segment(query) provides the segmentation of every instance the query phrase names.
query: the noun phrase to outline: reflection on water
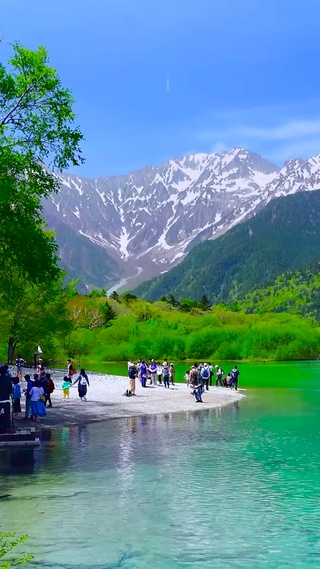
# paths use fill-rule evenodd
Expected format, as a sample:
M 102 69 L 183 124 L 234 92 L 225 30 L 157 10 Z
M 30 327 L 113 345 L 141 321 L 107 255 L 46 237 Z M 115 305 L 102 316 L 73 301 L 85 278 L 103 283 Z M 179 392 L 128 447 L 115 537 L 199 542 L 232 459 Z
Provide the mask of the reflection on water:
M 302 404 L 297 392 L 287 391 L 277 409 L 274 403 L 274 392 L 261 390 L 259 394 L 253 393 L 246 400 L 224 409 L 127 419 L 64 429 L 47 434 L 41 449 L 36 451 L 33 473 L 10 476 L 1 461 L 1 529 L 30 533 L 28 549 L 36 554 L 36 566 L 77 569 L 95 568 L 184 569 L 194 565 L 197 569 L 214 568 L 276 569 L 286 567 L 319 567 L 320 557 L 319 515 L 320 508 L 319 472 L 320 456 L 318 416 L 320 394 L 312 391 L 308 401 L 304 394 Z

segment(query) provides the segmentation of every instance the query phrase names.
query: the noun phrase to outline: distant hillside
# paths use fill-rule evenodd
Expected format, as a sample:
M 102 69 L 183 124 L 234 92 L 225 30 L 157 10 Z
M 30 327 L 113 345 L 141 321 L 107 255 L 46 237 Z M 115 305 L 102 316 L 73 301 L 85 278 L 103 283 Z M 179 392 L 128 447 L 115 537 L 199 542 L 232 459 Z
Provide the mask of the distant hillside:
M 249 293 L 241 300 L 237 302 L 235 308 L 248 313 L 262 314 L 270 312 L 285 312 L 293 314 L 298 314 L 307 317 L 312 317 L 320 322 L 320 262 L 314 265 L 306 268 L 301 271 L 290 271 L 277 277 L 273 284 L 262 289 L 257 289 Z
M 134 292 L 137 296 L 150 300 L 155 300 L 171 293 L 180 299 L 188 297 L 200 300 L 205 293 L 212 302 L 220 301 L 229 302 L 243 296 L 253 289 L 270 285 L 278 275 L 290 270 L 299 270 L 320 260 L 320 190 L 310 192 L 302 192 L 273 200 L 262 210 L 249 220 L 236 226 L 224 235 L 212 241 L 207 241 L 196 246 L 179 265 L 163 275 L 140 285 Z

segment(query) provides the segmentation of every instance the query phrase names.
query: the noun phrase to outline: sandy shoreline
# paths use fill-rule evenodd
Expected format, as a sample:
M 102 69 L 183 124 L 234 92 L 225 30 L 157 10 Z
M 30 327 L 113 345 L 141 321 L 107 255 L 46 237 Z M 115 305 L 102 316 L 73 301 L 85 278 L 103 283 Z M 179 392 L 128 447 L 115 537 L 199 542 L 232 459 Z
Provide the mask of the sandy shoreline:
M 195 399 L 190 393 L 190 389 L 184 384 L 179 383 L 167 390 L 162 386 L 142 388 L 137 380 L 136 397 L 128 397 L 122 396 L 128 387 L 128 378 L 121 376 L 115 376 L 100 374 L 89 375 L 90 387 L 88 388 L 87 401 L 80 401 L 78 394 L 77 386 L 70 388 L 70 400 L 63 400 L 61 385 L 61 375 L 54 372 L 52 376 L 55 383 L 55 390 L 52 396 L 53 407 L 47 409 L 47 416 L 40 419 L 38 424 L 44 428 L 56 428 L 103 421 L 121 418 L 148 415 L 199 410 L 223 407 L 245 398 L 240 392 L 219 387 L 211 387 L 209 391 L 204 393 L 203 398 L 204 403 L 196 403 Z M 26 424 L 26 420 L 16 420 L 16 426 L 18 427 Z M 22 397 L 21 401 L 24 412 L 25 397 Z

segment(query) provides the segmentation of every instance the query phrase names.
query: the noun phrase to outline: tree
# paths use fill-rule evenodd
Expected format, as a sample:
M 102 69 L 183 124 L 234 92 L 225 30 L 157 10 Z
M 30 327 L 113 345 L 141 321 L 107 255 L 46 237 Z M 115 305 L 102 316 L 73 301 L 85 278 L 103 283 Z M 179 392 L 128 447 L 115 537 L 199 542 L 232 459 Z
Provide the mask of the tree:
M 33 559 L 35 557 L 31 554 L 19 555 L 18 557 L 10 558 L 10 560 L 4 560 L 3 558 L 12 552 L 17 546 L 25 541 L 29 536 L 25 535 L 17 537 L 15 533 L 9 532 L 4 533 L 0 533 L 0 569 L 12 569 L 17 566 L 25 563 Z
M 35 51 L 27 49 L 16 43 L 13 47 L 13 57 L 9 60 L 7 68 L 0 64 L 0 256 L 1 269 L 0 274 L 0 290 L 5 296 L 13 274 L 27 277 L 30 282 L 38 284 L 48 282 L 59 277 L 59 270 L 57 266 L 57 247 L 52 233 L 44 231 L 41 200 L 59 189 L 59 173 L 71 165 L 79 165 L 82 161 L 80 146 L 83 137 L 78 127 L 74 127 L 73 99 L 69 90 L 62 87 L 60 79 L 55 69 L 48 65 L 48 54 L 43 46 Z
M 34 344 L 48 342 L 50 337 L 68 332 L 71 326 L 67 311 L 67 300 L 73 285 L 69 285 L 63 290 L 62 279 L 43 284 L 35 285 L 28 282 L 17 274 L 12 274 L 10 286 L 6 295 L 0 295 L 0 317 L 1 321 L 0 338 L 7 341 L 7 362 L 11 363 L 18 348 L 27 350 L 33 354 Z
M 91 330 L 98 328 L 106 324 L 116 316 L 114 311 L 107 301 L 103 302 L 96 298 L 88 297 L 79 295 L 79 296 L 72 298 L 68 303 L 70 318 L 73 328 L 84 328 Z
M 90 292 L 89 296 L 93 298 L 100 298 L 104 296 L 106 296 L 106 291 L 105 289 L 101 289 L 101 291 L 97 290 L 98 289 L 94 289 Z
M 95 342 L 95 337 L 92 335 L 90 330 L 83 328 L 77 328 L 70 333 L 65 339 L 63 346 L 67 353 L 70 358 L 78 357 L 89 354 Z
M 109 324 L 107 323 L 116 318 L 116 314 L 114 310 L 110 304 L 106 301 L 104 305 L 103 304 L 103 309 L 105 317 L 105 324 Z
M 125 294 L 121 296 L 120 300 L 126 304 L 127 306 L 131 303 L 129 302 L 136 301 L 138 297 L 133 294 L 129 293 L 125 293 Z
M 199 303 L 189 298 L 185 298 L 187 299 L 184 299 L 180 302 L 179 309 L 182 312 L 190 312 L 194 309 L 199 307 Z
M 169 294 L 167 298 L 167 303 L 174 307 L 175 307 L 179 306 L 179 302 L 175 297 L 173 294 Z
M 118 302 L 119 302 L 120 298 L 117 292 L 115 291 L 114 291 L 109 295 L 109 299 L 110 298 Z
M 205 295 L 203 295 L 200 301 L 200 305 L 203 310 L 209 310 L 211 307 L 208 297 Z

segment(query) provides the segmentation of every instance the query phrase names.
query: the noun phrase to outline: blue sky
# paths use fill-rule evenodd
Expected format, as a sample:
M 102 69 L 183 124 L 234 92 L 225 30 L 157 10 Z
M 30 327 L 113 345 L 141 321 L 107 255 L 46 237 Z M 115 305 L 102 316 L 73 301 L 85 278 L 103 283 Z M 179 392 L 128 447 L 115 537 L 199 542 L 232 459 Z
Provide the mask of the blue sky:
M 169 158 L 192 152 L 211 152 L 241 146 L 257 152 L 279 164 L 291 157 L 308 157 L 320 152 L 320 36 L 319 32 L 320 0 L 59 0 L 1 0 L 2 61 L 7 53 L 6 43 L 18 40 L 27 47 L 35 48 L 41 43 L 49 49 L 51 62 L 57 69 L 65 85 L 71 88 L 77 101 L 78 120 L 86 139 L 83 148 L 86 162 L 79 171 L 87 177 L 125 173 L 148 164 L 157 164 Z

